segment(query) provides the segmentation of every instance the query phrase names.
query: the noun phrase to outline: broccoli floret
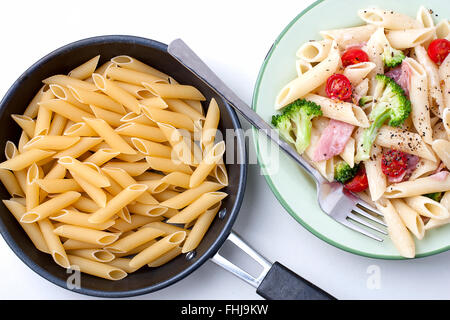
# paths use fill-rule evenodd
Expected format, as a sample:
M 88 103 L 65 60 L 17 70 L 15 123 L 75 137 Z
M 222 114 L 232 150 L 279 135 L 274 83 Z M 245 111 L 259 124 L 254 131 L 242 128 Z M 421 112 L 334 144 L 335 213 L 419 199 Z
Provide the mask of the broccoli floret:
M 389 44 L 385 44 L 384 46 L 384 50 L 382 54 L 382 59 L 386 67 L 390 67 L 391 68 L 395 67 L 401 63 L 405 57 L 404 53 L 400 50 L 395 49 L 390 46 Z
M 435 201 L 440 202 L 440 200 L 441 200 L 443 196 L 443 192 L 437 192 L 433 193 L 425 194 L 425 196 Z
M 376 138 L 379 129 L 387 120 L 389 126 L 396 127 L 400 126 L 408 117 L 411 111 L 411 102 L 407 99 L 403 89 L 392 79 L 387 76 L 378 73 L 376 76 L 377 83 L 375 89 L 376 96 L 380 96 L 374 104 L 371 113 L 369 114 L 369 118 L 373 123 L 365 130 L 359 139 L 357 147 L 357 153 L 355 159 L 358 162 L 368 160 L 370 156 L 370 150 Z
M 356 174 L 358 170 L 359 166 L 360 165 L 354 165 L 353 169 L 349 164 L 344 161 L 340 161 L 335 165 L 334 172 L 334 179 L 339 182 L 343 184 L 352 179 Z
M 303 99 L 299 99 L 286 106 L 281 114 L 272 117 L 272 125 L 279 130 L 281 136 L 287 141 L 294 144 L 297 150 L 301 155 L 306 149 L 310 143 L 312 123 L 311 121 L 314 117 L 323 115 L 320 106 L 313 102 Z
M 373 102 L 373 96 L 364 96 L 360 98 L 358 102 L 359 106 L 362 107 L 367 104 Z

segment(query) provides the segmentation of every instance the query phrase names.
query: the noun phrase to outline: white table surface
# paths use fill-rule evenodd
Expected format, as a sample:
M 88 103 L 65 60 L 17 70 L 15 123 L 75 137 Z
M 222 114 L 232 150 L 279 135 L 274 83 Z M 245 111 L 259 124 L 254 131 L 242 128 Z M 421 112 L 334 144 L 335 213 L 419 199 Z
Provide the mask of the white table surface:
M 223 1 L 118 1 L 114 0 L 94 1 L 79 0 L 75 2 L 43 1 L 9 1 L 2 3 L 0 25 L 2 32 L 0 93 L 2 97 L 15 79 L 29 66 L 47 53 L 67 43 L 91 36 L 110 34 L 127 34 L 151 38 L 167 43 L 178 37 L 183 38 L 214 71 L 239 95 L 250 104 L 254 84 L 261 64 L 273 41 L 281 31 L 299 12 L 310 4 L 312 0 L 252 1 L 233 0 Z M 329 245 L 314 236 L 298 224 L 282 207 L 273 195 L 256 165 L 250 165 L 244 204 L 233 228 L 237 232 L 268 259 L 281 262 L 302 276 L 341 299 L 449 299 L 450 270 L 449 266 L 450 252 L 431 257 L 408 261 L 383 261 L 356 256 Z M 141 296 L 135 299 L 260 299 L 252 287 L 208 261 L 199 270 L 172 286 L 155 293 Z M 0 299 L 93 299 L 58 287 L 37 275 L 18 259 L 1 237 L 0 245 Z M 372 279 L 379 280 L 378 285 L 370 285 Z M 371 276 L 371 270 L 376 270 L 376 274 Z

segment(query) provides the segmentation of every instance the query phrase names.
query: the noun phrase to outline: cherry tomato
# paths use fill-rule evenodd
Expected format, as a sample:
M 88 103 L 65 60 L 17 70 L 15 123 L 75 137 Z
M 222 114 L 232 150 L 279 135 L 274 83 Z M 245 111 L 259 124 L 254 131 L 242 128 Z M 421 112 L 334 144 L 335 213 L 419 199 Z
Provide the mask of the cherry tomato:
M 395 178 L 401 175 L 406 171 L 407 167 L 407 154 L 401 151 L 393 149 L 389 149 L 388 151 L 384 152 L 381 161 L 381 168 L 383 173 L 387 176 Z
M 341 74 L 334 74 L 327 79 L 326 88 L 326 93 L 329 98 L 342 100 L 344 101 L 350 98 L 352 94 L 352 87 L 350 82 L 347 77 Z
M 368 62 L 369 58 L 366 52 L 360 49 L 354 48 L 346 50 L 341 57 L 341 60 L 344 67 L 355 64 L 363 62 Z
M 355 192 L 361 192 L 367 189 L 368 187 L 368 181 L 364 165 L 361 164 L 359 168 L 355 177 L 344 185 L 344 188 L 350 191 Z
M 430 44 L 428 48 L 428 55 L 432 61 L 439 65 L 440 64 L 445 60 L 450 51 L 450 41 L 449 41 L 445 39 L 434 39 Z

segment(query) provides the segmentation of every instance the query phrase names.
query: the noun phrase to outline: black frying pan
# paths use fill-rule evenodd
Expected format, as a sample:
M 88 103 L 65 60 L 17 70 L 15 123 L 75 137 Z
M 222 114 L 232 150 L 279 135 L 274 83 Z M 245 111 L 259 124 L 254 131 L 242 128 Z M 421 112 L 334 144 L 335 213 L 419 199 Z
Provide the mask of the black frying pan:
M 278 263 L 272 264 L 256 253 L 231 231 L 243 199 L 246 180 L 245 147 L 242 135 L 239 131 L 232 141 L 227 141 L 227 152 L 234 150 L 234 162 L 227 165 L 230 185 L 223 190 L 229 194 L 223 203 L 223 208 L 215 219 L 198 248 L 193 252 L 180 256 L 160 268 L 144 268 L 119 281 L 110 281 L 84 274 L 81 277 L 81 288 L 71 289 L 82 294 L 103 297 L 123 297 L 139 295 L 156 291 L 177 282 L 188 275 L 210 258 L 255 286 L 259 294 L 268 299 L 326 299 L 332 297 Z M 221 112 L 220 129 L 241 129 L 240 123 L 233 109 L 211 89 L 167 53 L 167 45 L 153 40 L 129 36 L 100 36 L 71 43 L 54 51 L 37 62 L 21 75 L 8 91 L 0 104 L 0 149 L 9 140 L 17 142 L 20 135 L 18 127 L 9 116 L 14 113 L 22 114 L 29 102 L 41 87 L 43 79 L 56 74 L 66 74 L 75 67 L 97 55 L 101 55 L 100 64 L 118 55 L 129 55 L 157 68 L 171 76 L 181 83 L 192 85 L 199 89 L 208 100 L 215 97 Z M 66 282 L 70 274 L 53 262 L 51 256 L 36 250 L 13 216 L 1 204 L 0 211 L 0 231 L 6 242 L 21 260 L 39 275 L 59 286 L 67 289 Z M 257 279 L 248 279 L 248 274 L 233 267 L 234 265 L 216 253 L 228 238 L 242 247 L 245 251 L 258 257 L 259 262 L 265 266 L 263 274 Z M 0 193 L 1 199 L 9 199 L 9 194 L 2 186 Z M 1 161 L 5 160 L 2 154 Z

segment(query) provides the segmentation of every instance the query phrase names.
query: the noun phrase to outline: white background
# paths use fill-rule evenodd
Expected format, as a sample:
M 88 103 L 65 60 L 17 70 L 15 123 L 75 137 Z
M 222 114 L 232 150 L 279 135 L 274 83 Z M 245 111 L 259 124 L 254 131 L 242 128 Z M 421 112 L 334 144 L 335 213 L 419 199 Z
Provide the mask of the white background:
M 285 26 L 302 10 L 312 2 L 299 0 L 259 1 L 138 1 L 134 0 L 120 1 L 111 0 L 95 1 L 16 1 L 2 1 L 0 27 L 2 31 L 0 89 L 1 97 L 19 75 L 34 62 L 49 52 L 67 43 L 91 36 L 111 34 L 127 34 L 151 38 L 167 43 L 176 38 L 182 37 L 214 71 L 245 101 L 250 104 L 254 84 L 261 64 L 273 41 Z M 295 222 L 277 201 L 269 189 L 257 166 L 253 164 L 250 168 L 244 204 L 233 229 L 271 261 L 279 261 L 340 299 L 450 299 L 450 271 L 449 264 L 450 252 L 431 257 L 408 261 L 382 261 L 357 256 L 340 250 L 321 241 Z M 136 299 L 260 299 L 253 288 L 212 263 L 208 262 L 197 271 L 185 279 L 170 287 L 155 293 L 142 296 Z M 1 238 L 0 243 L 0 299 L 91 299 L 60 288 L 35 274 L 18 259 Z M 370 265 L 379 270 L 380 286 L 377 290 L 367 286 Z

